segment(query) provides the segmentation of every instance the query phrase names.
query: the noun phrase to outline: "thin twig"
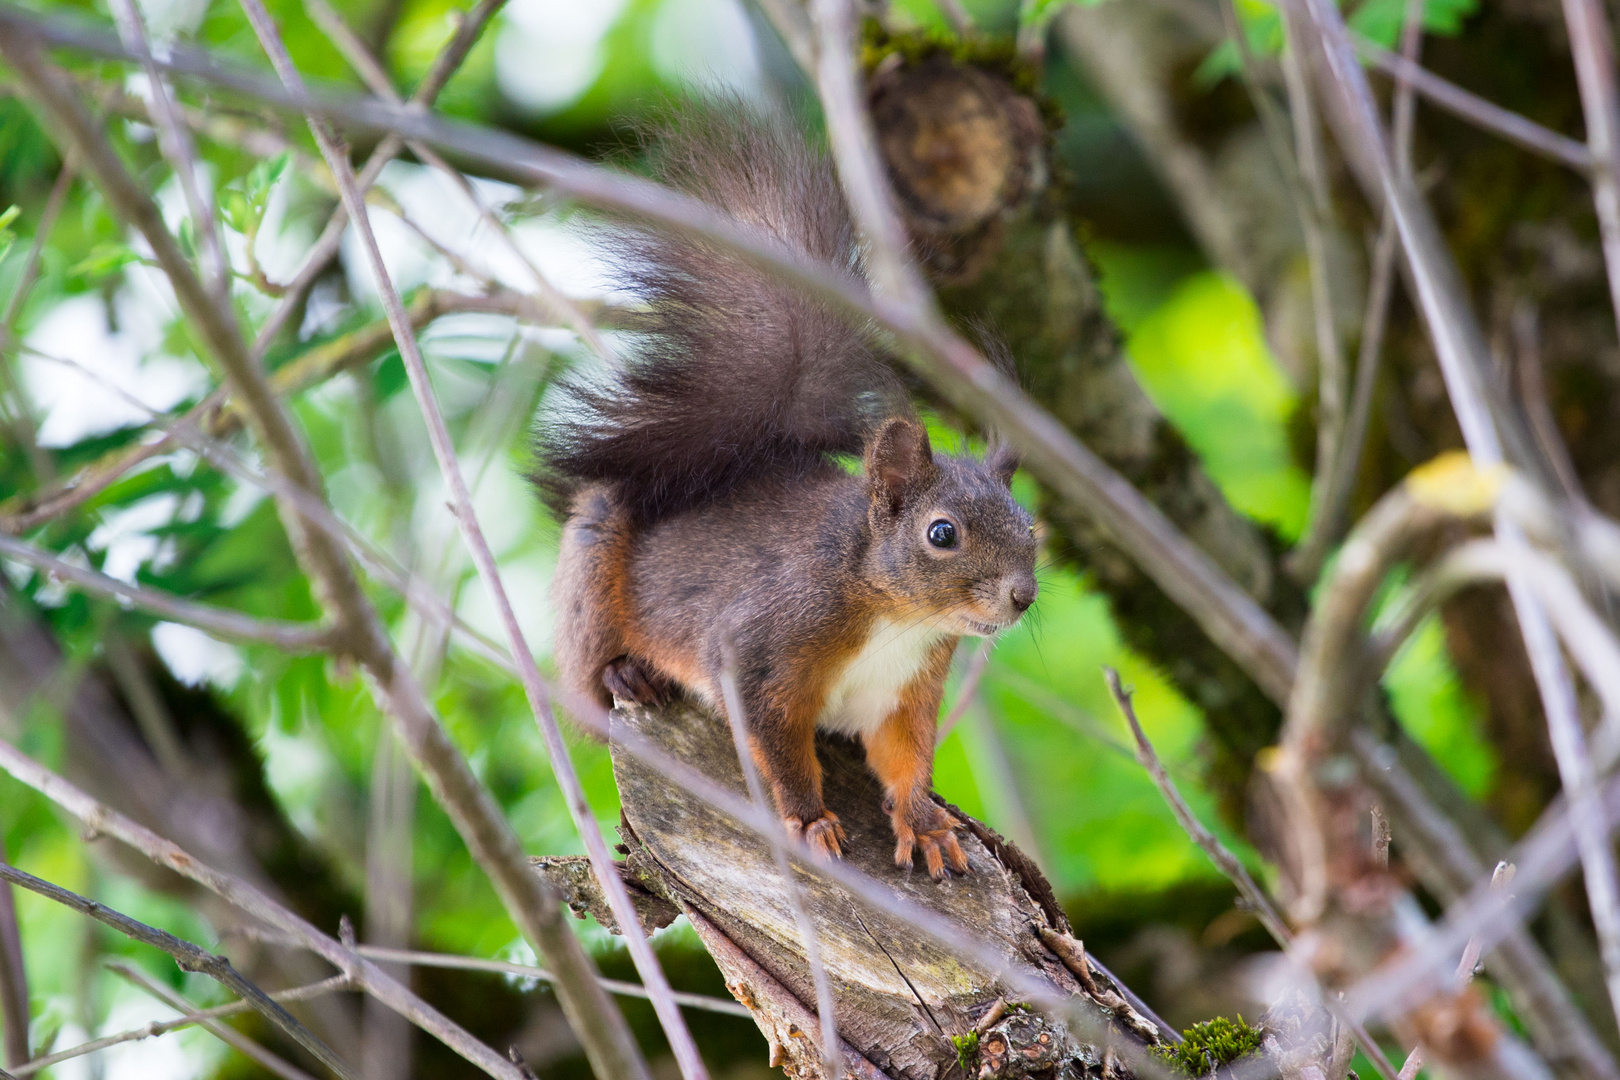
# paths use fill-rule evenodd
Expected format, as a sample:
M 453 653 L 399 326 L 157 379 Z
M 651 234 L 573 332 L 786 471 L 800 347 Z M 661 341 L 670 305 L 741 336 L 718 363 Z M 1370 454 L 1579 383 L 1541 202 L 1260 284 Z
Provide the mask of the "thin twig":
M 1617 85 L 1612 30 L 1601 0 L 1563 0 L 1563 11 L 1583 109 L 1592 164 L 1590 176 L 1614 314 L 1620 327 L 1620 89 Z M 1620 955 L 1610 958 L 1620 964 Z M 1620 991 L 1620 982 L 1610 992 Z
M 26 1064 L 31 1056 L 29 1033 L 30 1029 L 30 1003 L 26 965 L 20 936 L 13 888 L 8 883 L 0 891 L 0 1009 L 3 1013 L 5 1059 L 7 1067 L 14 1070 Z M 0 841 L 0 862 L 9 861 L 9 855 Z
M 426 952 L 361 945 L 356 950 L 359 954 L 373 959 L 429 967 L 479 971 L 515 975 L 550 982 L 554 980 L 552 973 L 544 968 L 507 962 Z M 674 999 L 684 1007 L 733 1016 L 752 1017 L 751 1013 L 739 1002 L 693 993 L 673 991 Z M 648 999 L 649 995 L 645 987 L 639 984 L 604 977 L 599 980 L 604 988 L 616 995 Z
M 47 798 L 78 820 L 92 834 L 103 834 L 118 840 L 155 862 L 202 886 L 252 917 L 293 937 L 300 945 L 322 957 L 353 981 L 355 988 L 376 996 L 479 1068 L 500 1080 L 522 1080 L 510 1063 L 365 958 L 359 956 L 247 882 L 205 864 L 166 839 L 94 799 L 0 739 L 0 769 Z
M 311 1075 L 230 1026 L 212 1018 L 198 1020 L 199 1026 L 282 1080 L 315 1080 Z M 107 965 L 109 969 L 170 1007 L 184 1013 L 197 1014 L 196 1005 L 170 988 L 158 982 L 142 971 L 127 964 L 114 962 Z
M 90 1054 L 120 1044 L 158 1036 L 212 1019 L 222 1018 L 253 1010 L 253 1006 L 243 999 L 220 1006 L 194 1011 L 166 1021 L 152 1021 L 142 1026 L 99 1038 L 43 1056 L 11 1070 L 16 1077 L 28 1076 L 65 1061 Z M 268 996 L 279 1003 L 307 1000 L 335 992 L 354 989 L 347 975 L 338 975 L 312 984 L 283 991 L 269 992 Z
M 132 585 L 93 570 L 75 566 L 31 544 L 0 533 L 0 556 L 20 562 L 93 594 L 113 598 L 172 621 L 192 626 L 224 641 L 264 644 L 298 655 L 326 651 L 334 645 L 333 630 L 327 626 L 257 618 L 198 603 L 148 587 Z
M 119 912 L 6 864 L 0 862 L 0 878 L 85 914 L 136 940 L 156 947 L 172 955 L 183 970 L 206 974 L 245 1000 L 272 1024 L 280 1029 L 344 1080 L 358 1080 L 356 1074 L 328 1047 L 281 1006 L 238 972 L 226 957 L 213 954 L 192 943 L 133 919 Z
M 939 725 L 935 741 L 936 747 L 943 745 L 969 707 L 978 692 L 979 685 L 986 670 L 994 647 L 994 639 L 988 637 L 981 640 L 968 663 L 958 688 L 955 702 L 943 722 Z
M 1307 75 L 1310 54 L 1298 19 L 1279 9 L 1287 36 L 1282 65 L 1295 141 L 1295 156 L 1307 199 L 1295 199 L 1304 241 L 1310 280 L 1317 359 L 1318 403 L 1316 481 L 1313 485 L 1312 529 L 1326 531 L 1331 483 L 1343 447 L 1347 419 L 1348 375 L 1335 322 L 1326 239 L 1333 228 L 1333 213 L 1320 127 Z
M 353 949 L 357 955 L 385 962 L 417 966 L 512 975 L 553 983 L 555 976 L 545 968 L 505 961 L 451 954 L 359 944 Z M 751 1017 L 752 1013 L 738 1002 L 700 994 L 675 991 L 676 1000 L 684 1007 L 742 1017 Z M 304 947 L 299 940 L 288 935 L 262 931 L 251 927 L 238 927 L 225 932 L 229 935 L 274 945 Z M 639 984 L 600 976 L 599 981 L 604 988 L 616 995 L 647 999 L 646 987 Z
M 1362 324 L 1351 401 L 1340 444 L 1335 451 L 1321 491 L 1319 505 L 1297 550 L 1289 556 L 1290 570 L 1302 581 L 1315 581 L 1332 544 L 1339 539 L 1366 445 L 1395 275 L 1398 240 L 1394 218 L 1386 206 L 1374 246 L 1367 299 Z M 1404 71 L 1396 75 L 1395 97 L 1392 108 L 1395 167 L 1401 176 L 1412 178 L 1411 149 L 1415 120 L 1415 96 L 1412 82 Z M 1415 67 L 1422 40 L 1424 0 L 1406 0 L 1400 56 Z
M 1456 978 L 1459 984 L 1465 986 L 1473 980 L 1479 962 L 1481 950 L 1479 940 L 1477 936 L 1470 938 L 1464 948 L 1457 967 Z M 1423 1048 L 1419 1046 L 1411 1051 L 1399 1072 L 1397 1080 L 1414 1080 L 1425 1060 Z M 1511 882 L 1516 872 L 1513 864 L 1500 860 L 1493 872 L 1490 886 L 1496 890 L 1505 889 Z
M 1357 37 L 1354 41 L 1355 50 L 1379 70 L 1390 76 L 1405 79 L 1420 94 L 1440 109 L 1536 154 L 1549 158 L 1584 174 L 1593 167 L 1592 153 L 1585 144 L 1541 126 L 1527 118 L 1477 96 L 1436 75 L 1417 64 L 1366 39 Z
M 364 250 L 429 435 L 429 440 L 451 496 L 453 512 L 482 579 L 496 605 L 529 702 L 545 742 L 549 761 L 601 886 L 618 921 L 685 1080 L 706 1080 L 708 1075 L 655 954 L 640 927 L 624 883 L 618 875 L 551 708 L 538 671 L 501 580 L 498 565 L 479 526 L 453 442 L 438 406 L 412 326 L 386 267 L 348 161 L 323 122 L 310 117 L 311 130 L 337 182 Z M 617 1076 L 641 1076 L 647 1068 L 617 1009 L 601 995 L 600 987 L 593 981 L 569 988 L 597 996 L 607 1017 L 570 1016 L 576 1027 L 589 1023 L 595 1030 L 578 1032 L 588 1045 L 595 1044 L 595 1060 Z M 241 4 L 281 80 L 291 89 L 302 94 L 302 80 L 261 0 L 241 0 Z
M 48 196 L 15 287 L 0 317 L 0 379 L 4 379 L 4 388 L 12 400 L 12 422 L 17 440 L 28 456 L 31 469 L 38 483 L 54 480 L 54 466 L 51 456 L 37 444 L 37 427 L 32 406 L 20 379 L 7 358 L 25 303 L 35 284 L 49 237 L 61 212 L 78 171 L 75 159 L 70 155 L 65 159 Z
M 612 364 L 616 359 L 596 327 L 575 302 L 560 291 L 549 281 L 513 236 L 506 223 L 500 220 L 483 201 L 466 177 L 420 140 L 406 140 L 406 146 L 423 161 L 451 180 L 481 220 L 528 272 L 541 303 L 552 310 L 573 328 L 592 351 Z M 306 10 L 374 92 L 392 104 L 404 104 L 386 74 L 364 43 L 327 0 L 303 0 Z
M 286 287 L 280 302 L 261 327 L 253 344 L 252 353 L 257 359 L 264 356 L 287 319 L 301 307 L 304 298 L 339 250 L 347 223 L 347 211 L 341 200 L 334 209 L 322 233 L 305 258 L 303 265 Z M 410 106 L 425 109 L 431 105 L 473 48 L 488 22 L 504 4 L 505 0 L 481 0 L 472 10 L 459 18 L 457 32 L 436 57 L 432 66 L 410 99 Z M 357 184 L 362 193 L 370 188 L 386 165 L 399 153 L 404 143 L 397 136 L 389 135 L 378 144 L 357 176 Z
M 134 0 L 113 0 L 111 6 L 121 36 L 137 55 L 147 76 L 160 148 L 171 166 L 183 193 L 198 242 L 204 279 L 218 302 L 229 303 L 229 266 L 220 240 L 212 201 L 199 183 L 196 154 L 186 126 L 180 121 L 164 75 L 155 65 L 142 14 Z
M 1124 687 L 1116 669 L 1104 666 L 1103 671 L 1111 694 L 1130 728 L 1135 742 L 1138 761 L 1159 790 L 1181 827 L 1224 876 L 1233 883 L 1246 904 L 1277 943 L 1286 949 L 1292 943 L 1293 935 L 1269 896 L 1254 880 L 1242 862 L 1212 833 L 1206 828 L 1189 806 L 1168 774 L 1146 735 L 1134 711 L 1131 692 Z
M 840 1043 L 830 983 L 822 960 L 819 935 L 804 902 L 803 892 L 793 870 L 785 843 L 773 836 L 769 843 L 783 886 L 783 892 L 799 933 L 812 978 L 822 1039 L 822 1062 L 828 1078 L 842 1077 L 843 1073 L 839 1050 Z M 768 811 L 771 805 L 759 775 L 747 729 L 747 714 L 736 682 L 736 658 L 733 644 L 728 638 L 722 645 L 723 660 L 720 680 L 726 716 L 750 799 L 759 811 Z

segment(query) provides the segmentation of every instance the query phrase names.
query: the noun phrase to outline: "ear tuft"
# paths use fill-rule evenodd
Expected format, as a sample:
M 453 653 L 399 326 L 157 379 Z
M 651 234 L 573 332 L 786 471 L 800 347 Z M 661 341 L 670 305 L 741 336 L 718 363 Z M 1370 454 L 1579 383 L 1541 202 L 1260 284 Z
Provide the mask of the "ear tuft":
M 1021 464 L 1021 456 L 1018 450 L 1010 444 L 997 441 L 990 449 L 985 460 L 986 466 L 992 470 L 1002 482 L 1010 487 L 1013 478 Z
M 908 495 L 922 488 L 933 479 L 936 469 L 926 429 L 918 421 L 908 418 L 893 418 L 886 422 L 872 438 L 865 453 L 865 470 L 873 499 L 883 504 L 889 513 L 898 514 L 904 506 Z

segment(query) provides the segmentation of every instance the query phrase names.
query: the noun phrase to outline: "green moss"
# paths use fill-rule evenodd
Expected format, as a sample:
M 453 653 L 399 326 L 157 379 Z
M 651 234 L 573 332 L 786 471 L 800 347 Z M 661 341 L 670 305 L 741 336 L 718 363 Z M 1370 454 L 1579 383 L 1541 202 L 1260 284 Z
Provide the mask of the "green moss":
M 969 1070 L 978 1053 L 979 1037 L 976 1032 L 970 1031 L 965 1034 L 951 1036 L 951 1040 L 956 1050 L 958 1064 L 965 1071 Z
M 1196 1024 L 1183 1032 L 1184 1042 L 1176 1046 L 1161 1048 L 1155 1052 L 1165 1061 L 1189 1076 L 1200 1077 L 1212 1074 L 1216 1069 L 1260 1048 L 1262 1036 L 1260 1032 L 1246 1023 L 1239 1014 L 1235 1021 L 1222 1017 Z

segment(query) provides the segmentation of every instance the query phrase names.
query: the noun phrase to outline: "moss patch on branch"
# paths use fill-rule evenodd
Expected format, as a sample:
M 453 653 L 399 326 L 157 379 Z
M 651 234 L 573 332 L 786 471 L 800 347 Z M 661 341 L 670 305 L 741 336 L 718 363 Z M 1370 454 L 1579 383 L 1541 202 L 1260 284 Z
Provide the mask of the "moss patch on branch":
M 1221 1016 L 1195 1025 L 1183 1031 L 1184 1041 L 1173 1047 L 1165 1047 L 1154 1051 L 1169 1064 L 1191 1077 L 1203 1077 L 1249 1053 L 1260 1049 L 1262 1036 L 1259 1030 L 1247 1024 L 1239 1014 L 1236 1021 Z

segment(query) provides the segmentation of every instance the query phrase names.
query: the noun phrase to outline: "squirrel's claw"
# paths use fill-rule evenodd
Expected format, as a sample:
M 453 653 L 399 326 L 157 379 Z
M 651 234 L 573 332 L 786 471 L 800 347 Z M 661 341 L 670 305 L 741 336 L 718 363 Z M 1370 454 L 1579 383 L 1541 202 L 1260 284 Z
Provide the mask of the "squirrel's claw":
M 603 684 L 617 700 L 645 706 L 656 706 L 666 704 L 674 697 L 674 686 L 669 680 L 640 661 L 628 656 L 622 656 L 605 665 L 601 677 Z
M 815 854 L 827 860 L 841 859 L 842 853 L 841 848 L 846 839 L 844 831 L 836 815 L 830 811 L 824 810 L 821 816 L 813 820 L 807 826 L 800 818 L 791 816 L 783 819 L 790 835 L 802 838 Z
M 947 869 L 963 875 L 969 873 L 969 865 L 954 832 L 961 822 L 937 807 L 932 807 L 935 812 L 925 828 L 917 829 L 901 815 L 897 814 L 891 819 L 897 839 L 895 854 L 896 865 L 908 871 L 913 868 L 913 849 L 920 849 L 928 872 L 935 881 L 944 881 L 948 875 Z

